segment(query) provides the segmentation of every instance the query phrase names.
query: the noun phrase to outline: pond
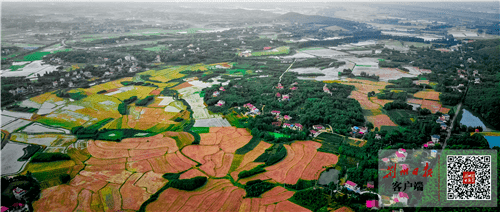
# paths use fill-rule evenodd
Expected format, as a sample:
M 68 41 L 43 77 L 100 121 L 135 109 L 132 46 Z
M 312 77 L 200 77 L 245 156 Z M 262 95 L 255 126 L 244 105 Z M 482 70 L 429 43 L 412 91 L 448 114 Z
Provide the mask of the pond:
M 460 124 L 466 125 L 468 127 L 476 127 L 480 126 L 484 129 L 486 129 L 486 127 L 482 121 L 471 113 L 465 109 L 463 109 L 462 119 L 460 120 Z
M 495 146 L 496 146 L 500 147 L 500 136 L 484 136 L 487 140 L 489 144 L 490 149 L 491 148 Z
M 339 173 L 341 172 L 336 169 L 333 168 L 331 169 L 322 173 L 321 174 L 318 181 L 318 184 L 323 185 L 327 185 L 331 182 L 333 181 L 336 183 L 338 183 L 339 177 Z

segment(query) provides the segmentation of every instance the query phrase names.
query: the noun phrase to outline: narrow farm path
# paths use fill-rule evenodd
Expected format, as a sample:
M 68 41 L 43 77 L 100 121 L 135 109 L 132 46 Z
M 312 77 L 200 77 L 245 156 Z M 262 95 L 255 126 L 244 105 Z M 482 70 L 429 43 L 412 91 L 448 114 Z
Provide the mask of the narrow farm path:
M 279 83 L 281 83 L 282 77 L 285 73 L 289 71 L 289 70 L 293 65 L 295 62 L 295 60 L 294 60 L 291 65 L 287 68 L 287 70 L 283 72 L 283 73 L 279 78 Z

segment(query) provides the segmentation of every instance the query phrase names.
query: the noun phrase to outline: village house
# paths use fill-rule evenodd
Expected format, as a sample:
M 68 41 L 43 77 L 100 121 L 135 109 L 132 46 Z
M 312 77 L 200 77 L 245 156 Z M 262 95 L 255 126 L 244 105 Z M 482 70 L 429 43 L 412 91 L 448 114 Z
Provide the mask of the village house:
M 367 187 L 368 189 L 373 188 L 374 188 L 374 182 L 373 181 L 369 181 L 368 183 L 367 181 Z
M 224 87 L 220 87 L 219 90 L 221 91 L 225 91 Z
M 372 209 L 378 209 L 380 208 L 379 203 L 379 201 L 377 200 L 366 200 L 366 207 Z
M 380 140 L 382 138 L 381 135 L 377 134 L 375 135 L 375 139 Z
M 27 191 L 21 188 L 17 187 L 14 190 L 13 188 L 13 193 L 15 198 L 18 200 L 22 200 L 24 196 L 27 192 Z
M 92 76 L 91 72 L 87 71 L 88 72 L 84 72 L 83 74 L 85 77 L 92 78 Z
M 361 192 L 360 191 L 360 190 L 356 183 L 355 183 L 351 181 L 347 181 L 344 186 L 349 190 L 353 191 L 357 193 Z
M 440 138 L 442 137 L 438 135 L 431 135 L 431 138 L 432 142 L 437 143 L 438 143 Z
M 296 130 L 300 130 L 299 131 L 303 129 L 303 126 L 301 124 L 297 123 L 295 123 L 293 127 L 295 127 L 292 129 Z
M 27 89 L 23 87 L 17 87 L 19 88 L 9 90 L 9 93 L 13 93 L 11 94 L 16 95 L 24 93 L 28 90 Z
M 396 160 L 398 162 L 402 162 L 406 160 L 407 154 L 406 150 L 401 148 L 399 149 L 397 149 L 399 150 L 395 152 Z
M 309 133 L 310 131 L 310 136 L 313 137 L 315 137 L 319 135 L 321 133 L 315 130 L 310 130 Z
M 289 95 L 284 95 L 283 94 L 282 99 L 284 101 L 286 101 L 284 100 L 289 101 Z
M 323 91 L 327 93 L 331 93 L 326 84 L 325 84 L 323 88 Z
M 74 87 L 74 86 L 73 82 L 69 82 L 68 85 L 68 87 Z
M 252 51 L 251 50 L 247 50 L 245 51 L 244 51 L 240 53 L 240 57 L 249 57 L 253 54 L 251 53 Z
M 57 87 L 58 86 L 58 82 L 56 81 L 53 82 L 53 87 Z
M 289 123 L 284 123 L 282 127 L 285 128 L 291 128 L 291 124 Z
M 354 126 L 351 128 L 353 133 L 358 133 L 363 134 L 367 133 L 368 129 L 365 127 L 360 127 Z
M 216 97 L 220 95 L 220 92 L 218 91 L 213 92 L 213 95 L 211 96 Z
M 219 100 L 216 105 L 216 106 L 220 106 L 219 107 L 224 105 L 225 103 L 225 101 L 221 100 Z
M 477 84 L 481 83 L 480 78 L 475 78 L 475 82 L 473 83 Z
M 435 158 L 437 155 L 437 150 L 431 150 L 431 158 Z
M 435 143 L 431 141 L 427 141 L 429 142 L 423 144 L 424 149 L 425 148 L 435 146 Z
M 443 122 L 444 123 L 440 123 L 441 129 L 442 130 L 446 130 L 448 126 Z
M 272 113 L 270 114 L 275 115 L 280 115 L 280 111 L 277 111 L 275 110 L 270 112 Z
M 401 170 L 405 170 L 408 169 L 409 170 L 410 169 L 408 164 L 399 164 Z
M 281 96 L 281 94 L 280 93 L 276 93 L 276 97 L 280 98 Z
M 389 158 L 383 158 L 382 161 L 387 164 L 390 162 Z
M 323 130 L 326 128 L 324 126 L 320 125 L 313 125 L 313 129 L 316 130 Z
M 275 88 L 279 89 L 283 89 L 284 88 L 281 83 L 278 83 L 278 86 Z
M 297 90 L 299 88 L 297 87 L 293 87 L 289 89 L 293 90 Z
M 398 194 L 394 194 L 392 198 L 394 202 L 398 203 L 399 202 L 403 203 L 404 206 L 407 206 L 408 204 L 408 198 L 409 200 L 408 194 L 407 194 L 403 192 L 399 192 Z
M 288 115 L 284 115 L 283 119 L 288 120 L 292 119 L 292 117 Z

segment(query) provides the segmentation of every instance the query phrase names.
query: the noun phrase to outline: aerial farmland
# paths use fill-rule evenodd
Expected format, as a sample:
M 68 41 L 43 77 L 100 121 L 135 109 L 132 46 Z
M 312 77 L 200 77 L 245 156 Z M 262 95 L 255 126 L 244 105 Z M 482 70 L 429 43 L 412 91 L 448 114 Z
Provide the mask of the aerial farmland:
M 433 198 L 447 188 L 443 175 L 446 151 L 468 149 L 472 152 L 498 149 L 500 89 L 499 67 L 498 10 L 490 3 L 412 3 L 407 5 L 393 3 L 309 2 L 271 3 L 119 3 L 8 3 L 2 4 L 1 89 L 2 211 L 313 211 L 426 210 L 421 206 L 434 206 L 453 211 Z M 435 170 L 432 177 L 418 177 L 425 188 L 393 192 L 393 179 L 383 179 L 390 172 L 385 168 L 419 167 L 426 162 L 425 171 Z M 464 209 L 488 207 L 497 200 L 489 198 Z M 411 174 L 403 179 L 414 180 Z M 452 206 L 464 208 L 461 203 Z

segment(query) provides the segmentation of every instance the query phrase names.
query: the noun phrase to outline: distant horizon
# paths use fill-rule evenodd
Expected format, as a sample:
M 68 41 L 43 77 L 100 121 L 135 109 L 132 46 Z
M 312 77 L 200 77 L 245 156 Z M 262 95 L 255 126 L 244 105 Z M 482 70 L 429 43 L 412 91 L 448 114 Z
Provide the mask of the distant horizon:
M 273 0 L 244 0 L 240 1 L 222 0 L 188 1 L 183 0 L 169 1 L 151 1 L 147 0 L 143 1 L 139 0 L 132 1 L 112 0 L 67 0 L 63 1 L 43 0 L 39 0 L 34 2 L 30 0 L 3 0 L 2 3 L 17 3 L 15 2 L 24 3 L 28 2 L 31 3 L 92 3 L 90 2 L 97 3 L 117 2 L 128 3 L 325 3 L 332 2 L 355 3 L 417 3 L 421 2 L 432 3 L 460 2 L 465 3 L 484 3 L 499 2 L 496 0 L 481 0 L 477 1 L 473 0 L 442 0 L 438 1 L 428 0 L 368 0 L 334 0 L 312 1 L 295 1 Z

